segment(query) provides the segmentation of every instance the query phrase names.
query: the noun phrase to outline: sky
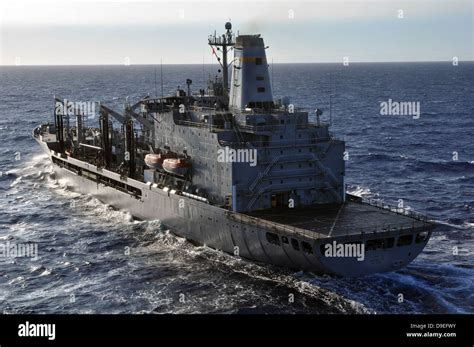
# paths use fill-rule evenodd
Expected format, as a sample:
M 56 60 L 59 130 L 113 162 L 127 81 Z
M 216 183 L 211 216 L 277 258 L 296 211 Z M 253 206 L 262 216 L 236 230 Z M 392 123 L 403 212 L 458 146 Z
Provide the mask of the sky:
M 161 59 L 164 64 L 198 64 L 214 62 L 207 41 L 208 34 L 224 32 L 224 22 L 231 20 L 234 32 L 244 34 L 261 34 L 268 46 L 267 56 L 276 63 L 340 62 L 346 57 L 351 62 L 436 61 L 448 61 L 456 57 L 461 61 L 474 60 L 474 0 L 354 0 L 272 1 L 268 0 L 174 1 L 150 0 L 146 1 L 44 0 L 0 0 L 0 65 L 48 65 L 159 64 Z

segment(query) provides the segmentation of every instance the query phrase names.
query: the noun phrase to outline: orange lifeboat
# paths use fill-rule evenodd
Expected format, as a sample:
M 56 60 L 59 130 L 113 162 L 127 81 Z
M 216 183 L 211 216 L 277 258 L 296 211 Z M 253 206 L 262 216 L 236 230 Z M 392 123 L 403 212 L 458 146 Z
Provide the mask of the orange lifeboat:
M 164 170 L 169 173 L 170 173 L 181 176 L 185 176 L 188 172 L 191 167 L 191 164 L 188 159 L 182 158 L 169 158 L 164 160 L 162 165 Z
M 144 159 L 145 163 L 149 168 L 154 169 L 161 170 L 164 160 L 171 157 L 170 155 L 166 154 L 147 154 Z

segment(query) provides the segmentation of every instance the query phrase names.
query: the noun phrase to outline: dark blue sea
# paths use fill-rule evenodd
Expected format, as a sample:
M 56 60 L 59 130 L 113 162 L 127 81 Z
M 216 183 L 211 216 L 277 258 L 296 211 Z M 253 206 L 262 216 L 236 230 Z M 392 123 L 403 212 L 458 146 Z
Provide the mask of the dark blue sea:
M 126 211 L 117 211 L 91 197 L 69 192 L 66 182 L 56 181 L 51 172 L 51 164 L 31 137 L 31 130 L 41 123 L 53 120 L 53 94 L 72 100 L 101 101 L 121 112 L 123 103 L 148 94 L 161 94 L 160 66 L 0 67 L 0 243 L 37 243 L 38 259 L 0 257 L 0 309 L 5 313 L 474 313 L 474 63 L 461 63 L 457 66 L 447 63 L 336 64 L 280 64 L 272 67 L 274 97 L 288 96 L 295 105 L 311 110 L 322 108 L 324 118 L 331 122 L 334 135 L 347 141 L 348 155 L 346 181 L 351 192 L 395 204 L 402 198 L 405 207 L 428 215 L 440 225 L 422 254 L 407 267 L 399 271 L 352 279 L 297 272 L 245 261 L 205 247 L 197 247 L 171 234 L 157 221 L 147 222 L 134 220 Z M 186 78 L 191 78 L 195 89 L 202 87 L 209 74 L 213 75 L 218 68 L 208 65 L 165 65 L 163 69 L 164 93 L 173 93 L 178 85 L 184 86 Z M 380 115 L 380 103 L 387 100 L 420 102 L 421 117 Z M 289 294 L 294 294 L 295 302 L 288 302 Z

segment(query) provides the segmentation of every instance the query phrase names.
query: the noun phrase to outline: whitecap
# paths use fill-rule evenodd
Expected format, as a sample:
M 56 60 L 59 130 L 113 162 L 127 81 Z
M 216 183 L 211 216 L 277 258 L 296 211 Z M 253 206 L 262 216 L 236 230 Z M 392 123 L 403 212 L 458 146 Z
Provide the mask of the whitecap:
M 52 271 L 51 269 L 46 269 L 39 275 L 40 277 L 50 275 Z

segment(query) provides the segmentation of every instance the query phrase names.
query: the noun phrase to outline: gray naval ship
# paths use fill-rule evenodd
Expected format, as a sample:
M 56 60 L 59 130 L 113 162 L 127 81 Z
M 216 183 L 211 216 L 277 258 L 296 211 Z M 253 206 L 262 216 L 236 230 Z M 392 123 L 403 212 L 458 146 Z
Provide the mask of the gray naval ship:
M 174 95 L 151 98 L 147 96 L 134 103 L 127 103 L 121 113 L 99 103 L 95 127 L 85 126 L 90 117 L 66 100 L 55 97 L 54 123 L 43 124 L 33 130 L 33 136 L 50 157 L 57 178 L 68 180 L 70 189 L 94 196 L 115 208 L 129 211 L 136 219 L 159 220 L 174 233 L 196 244 L 205 245 L 250 260 L 298 270 L 347 276 L 361 276 L 377 272 L 397 270 L 407 265 L 424 249 L 435 225 L 424 216 L 385 203 L 369 201 L 345 192 L 345 142 L 334 138 L 329 131 L 329 125 L 320 121 L 321 111 L 312 119 L 307 112 L 290 104 L 288 98 L 274 101 L 263 39 L 260 35 L 233 35 L 231 23 L 226 23 L 224 34 L 209 36 L 208 41 L 221 67 L 217 76 L 210 79 L 206 87 L 196 92 L 191 91 L 192 80 L 186 80 L 187 90 L 179 88 Z M 234 56 L 230 63 L 227 56 L 231 50 Z

